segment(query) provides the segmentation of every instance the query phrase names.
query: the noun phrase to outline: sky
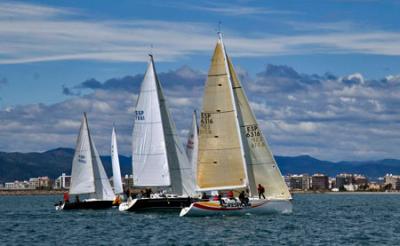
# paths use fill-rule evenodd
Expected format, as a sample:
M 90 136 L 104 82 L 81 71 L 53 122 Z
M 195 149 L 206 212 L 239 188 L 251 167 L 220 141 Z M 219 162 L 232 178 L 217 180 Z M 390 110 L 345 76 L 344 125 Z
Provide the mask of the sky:
M 147 53 L 154 53 L 156 65 L 180 135 L 184 138 L 187 134 L 193 109 L 201 109 L 202 94 L 208 68 L 219 30 L 223 32 L 226 49 L 234 64 L 259 122 L 275 155 L 309 155 L 326 160 L 365 160 L 391 158 L 400 158 L 400 43 L 400 2 L 367 0 L 287 1 L 117 1 L 0 1 L 0 151 L 34 152 L 60 147 L 74 147 L 82 113 L 87 112 L 96 144 L 101 154 L 108 155 L 113 122 L 117 127 L 121 154 L 130 155 L 134 106 L 141 81 L 148 62 Z

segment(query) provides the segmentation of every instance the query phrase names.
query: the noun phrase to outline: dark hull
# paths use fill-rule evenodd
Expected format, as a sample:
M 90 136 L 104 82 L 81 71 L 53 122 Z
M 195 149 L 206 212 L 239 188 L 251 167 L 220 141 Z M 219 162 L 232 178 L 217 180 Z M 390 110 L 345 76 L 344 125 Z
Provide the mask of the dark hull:
M 143 212 L 148 211 L 166 211 L 164 212 L 173 211 L 180 211 L 184 207 L 190 206 L 192 202 L 198 201 L 198 199 L 186 197 L 175 197 L 171 198 L 149 198 L 135 199 L 125 207 L 127 208 L 123 210 L 125 211 Z
M 78 202 L 66 203 L 61 206 L 59 210 L 67 210 L 86 209 L 107 209 L 112 207 L 113 205 L 113 201 L 81 201 L 83 202 Z

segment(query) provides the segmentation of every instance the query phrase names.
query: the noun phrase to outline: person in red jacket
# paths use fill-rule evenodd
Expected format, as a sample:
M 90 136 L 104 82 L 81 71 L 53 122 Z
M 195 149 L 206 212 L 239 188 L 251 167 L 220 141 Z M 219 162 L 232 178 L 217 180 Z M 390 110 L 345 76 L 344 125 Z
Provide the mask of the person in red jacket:
M 68 192 L 64 192 L 63 197 L 64 202 L 67 203 L 69 202 L 69 193 Z

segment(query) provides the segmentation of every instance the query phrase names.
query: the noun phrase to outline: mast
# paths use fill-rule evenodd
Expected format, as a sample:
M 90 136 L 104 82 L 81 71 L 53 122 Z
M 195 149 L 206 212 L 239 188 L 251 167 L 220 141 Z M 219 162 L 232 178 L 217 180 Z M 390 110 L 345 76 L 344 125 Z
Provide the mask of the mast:
M 123 192 L 122 182 L 121 177 L 120 165 L 118 153 L 117 140 L 116 136 L 115 127 L 113 127 L 112 132 L 111 151 L 111 156 L 112 166 L 113 176 L 114 192 L 117 194 L 122 194 Z

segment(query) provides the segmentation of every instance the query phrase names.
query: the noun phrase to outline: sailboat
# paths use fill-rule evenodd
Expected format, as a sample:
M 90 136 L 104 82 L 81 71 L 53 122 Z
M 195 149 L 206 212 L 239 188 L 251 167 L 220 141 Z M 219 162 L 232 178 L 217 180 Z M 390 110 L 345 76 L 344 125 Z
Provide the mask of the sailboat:
M 235 198 L 220 198 L 210 201 L 198 201 L 181 210 L 180 216 L 222 215 L 220 214 L 238 215 L 250 213 L 255 214 L 274 212 L 281 212 L 286 213 L 292 211 L 291 196 L 254 115 L 244 91 L 236 74 L 232 63 L 226 53 L 221 33 L 219 37 L 213 55 L 205 87 L 199 134 L 199 146 L 197 162 L 197 190 L 205 192 L 238 191 L 248 191 L 248 202 L 242 202 Z M 258 184 L 265 188 L 266 198 L 261 199 L 258 195 Z
M 198 145 L 198 128 L 196 111 L 194 111 L 192 117 L 192 121 L 190 130 L 187 138 L 186 149 L 186 153 L 193 171 L 193 177 L 195 177 L 195 173 L 197 161 Z
M 134 182 L 134 186 L 141 189 L 157 189 L 162 192 L 151 194 L 147 192 L 134 199 L 129 199 L 118 207 L 120 211 L 163 210 L 179 210 L 183 207 L 189 206 L 193 200 L 191 197 L 196 193 L 193 174 L 194 174 L 187 157 L 183 146 L 176 132 L 176 128 L 171 116 L 162 88 L 155 69 L 153 56 L 149 54 L 150 60 L 141 87 L 135 110 L 135 119 L 132 138 L 133 142 L 132 162 Z
M 56 205 L 56 210 L 85 209 L 97 209 L 110 208 L 112 205 L 114 197 L 115 196 L 110 184 L 98 153 L 93 140 L 90 134 L 87 118 L 85 113 L 84 113 L 81 124 L 79 135 L 77 141 L 74 155 L 72 165 L 71 182 L 69 191 L 69 195 L 75 195 L 78 197 L 80 195 L 88 195 L 89 198 L 81 201 L 78 199 L 74 202 L 65 201 L 63 203 Z
M 123 189 L 121 177 L 120 165 L 119 160 L 117 143 L 115 127 L 114 126 L 112 130 L 111 145 L 111 158 L 113 175 L 113 179 L 114 193 L 117 195 L 113 203 L 114 207 L 120 204 L 120 198 L 119 196 L 124 193 Z

